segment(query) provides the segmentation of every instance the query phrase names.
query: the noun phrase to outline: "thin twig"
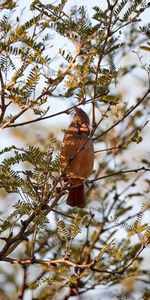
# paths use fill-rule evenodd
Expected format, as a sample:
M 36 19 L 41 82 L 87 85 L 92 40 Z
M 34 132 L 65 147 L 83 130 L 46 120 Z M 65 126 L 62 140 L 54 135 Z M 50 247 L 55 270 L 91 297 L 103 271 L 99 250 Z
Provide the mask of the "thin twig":
M 7 239 L 6 243 L 0 252 L 0 260 L 2 260 L 14 250 L 21 242 L 27 238 L 27 236 L 34 232 L 35 226 L 34 226 L 30 229 L 27 232 L 26 230 L 31 222 L 33 221 L 36 216 L 37 212 L 38 211 L 34 211 L 25 221 L 22 221 L 22 225 L 19 232 L 14 236 L 12 236 Z M 56 196 L 54 200 L 50 206 L 47 205 L 47 203 L 49 199 L 49 195 L 48 194 L 45 200 L 41 205 L 39 209 L 46 209 L 46 213 L 48 214 L 57 204 L 64 192 L 62 192 L 57 196 Z
M 70 107 L 69 108 L 58 112 L 47 116 L 39 117 L 35 119 L 23 122 L 22 122 L 15 124 L 9 124 L 8 123 L 7 128 L 17 127 L 31 124 L 32 123 L 38 122 L 41 121 L 52 118 L 58 116 L 62 114 L 69 114 L 73 109 L 82 105 L 84 104 L 82 102 L 81 102 L 76 105 L 74 105 Z M 87 104 L 91 102 L 92 100 L 92 98 L 85 100 L 84 103 L 85 104 Z M 101 98 L 99 97 L 103 96 L 103 94 L 100 96 L 95 97 L 99 99 Z M 105 92 L 104 95 L 106 94 Z
M 145 168 L 144 166 L 136 169 L 123 170 L 122 172 L 121 170 L 117 172 L 112 173 L 107 175 L 101 176 L 94 179 L 85 181 L 86 184 L 87 182 L 87 185 L 91 184 L 96 181 L 102 180 L 110 177 L 117 176 L 122 174 L 133 173 L 138 173 L 140 171 L 144 171 L 149 172 L 150 170 L 149 168 Z M 63 187 L 62 190 L 63 191 L 73 189 L 78 187 L 82 185 L 80 184 L 76 185 L 67 187 L 69 186 L 67 186 Z
M 139 256 L 145 248 L 145 245 L 142 245 L 140 249 L 134 257 L 130 262 L 131 263 L 129 263 L 123 268 L 119 271 L 117 271 L 117 273 L 122 274 L 128 269 Z
M 23 265 L 23 280 L 22 284 L 19 289 L 18 296 L 18 300 L 23 300 L 25 291 L 26 290 L 26 286 L 27 272 L 27 266 L 25 265 Z
M 89 263 L 82 264 L 78 264 L 69 260 L 63 259 L 65 258 L 59 259 L 50 260 L 42 259 L 38 259 L 34 258 L 33 260 L 29 259 L 15 259 L 8 257 L 7 257 L 3 259 L 4 262 L 8 262 L 12 264 L 18 265 L 22 265 L 25 266 L 33 264 L 46 265 L 50 266 L 55 267 L 58 265 L 56 264 L 66 265 L 68 266 L 77 268 L 77 267 L 83 270 L 87 268 L 90 269 L 91 269 L 94 264 L 95 266 L 95 261 L 93 261 Z M 113 271 L 107 270 L 99 270 L 99 272 L 111 274 L 114 274 Z
M 6 108 L 5 103 L 5 94 L 4 83 L 2 73 L 0 69 L 0 75 L 1 89 L 1 103 L 0 108 L 1 108 L 0 123 L 1 123 L 3 119 L 5 112 Z
M 15 124 L 10 124 L 6 127 L 8 128 L 17 127 L 31 124 L 32 123 L 38 122 L 41 121 L 52 118 L 58 116 L 62 114 L 69 114 L 73 108 L 74 110 L 74 108 L 82 105 L 84 104 L 80 103 L 76 105 L 74 105 L 72 106 L 67 109 L 60 111 L 51 115 L 46 116 L 42 117 L 39 117 L 35 119 L 28 121 L 22 122 Z M 87 103 L 91 102 L 91 99 L 87 99 L 89 100 L 86 100 L 86 104 Z
M 143 102 L 150 92 L 150 89 L 148 89 L 142 98 L 140 98 L 134 106 L 129 109 L 127 113 L 120 119 L 111 126 L 105 131 L 100 134 L 101 135 L 96 136 L 93 140 L 97 140 L 101 138 L 103 136 L 109 132 L 115 127 L 119 124 L 131 114 L 139 105 Z
M 110 152 L 114 150 L 122 150 L 127 148 L 128 147 L 124 147 L 120 145 L 119 146 L 108 148 L 103 149 L 94 151 L 94 153 L 99 153 L 108 151 L 106 152 Z
M 138 174 L 138 176 L 136 176 L 136 178 L 128 185 L 118 194 L 118 198 L 119 197 L 123 194 L 130 188 L 134 185 L 137 180 L 139 180 L 139 178 L 140 178 L 145 174 L 145 170 L 143 173 Z
M 37 231 L 37 226 L 35 223 L 35 228 L 33 234 L 32 242 L 30 243 L 32 243 L 31 246 L 31 259 L 34 259 L 34 249 L 36 237 Z
M 52 211 L 57 214 L 64 216 L 65 218 L 69 218 L 74 219 L 74 217 L 65 213 L 59 211 L 53 208 Z
M 8 120 L 10 121 L 8 121 L 1 126 L 0 128 L 2 131 L 2 129 L 10 127 L 11 122 L 12 123 L 17 119 L 23 114 L 25 113 L 23 112 L 25 112 L 32 107 L 32 104 L 28 104 L 30 105 L 25 106 L 20 112 L 11 118 Z
M 112 7 L 110 15 L 109 22 L 108 24 L 106 37 L 101 51 L 99 57 L 98 62 L 96 68 L 95 82 L 94 87 L 94 93 L 92 101 L 92 117 L 93 115 L 92 122 L 92 127 L 94 130 L 96 122 L 95 121 L 95 101 L 97 93 L 97 85 L 96 85 L 97 83 L 99 71 L 101 62 L 104 54 L 105 48 L 107 44 L 108 39 L 110 36 L 110 30 L 113 14 L 113 8 L 115 7 L 117 0 L 114 5 Z
M 149 168 L 141 167 L 140 168 L 127 170 L 115 172 L 110 174 L 99 177 L 92 180 L 89 180 L 88 183 L 92 183 L 96 181 L 100 180 L 114 176 L 115 176 L 128 173 L 136 173 L 140 171 L 148 171 L 149 173 L 150 169 Z
M 98 230 L 97 228 L 96 236 L 94 240 L 90 246 L 89 247 L 86 261 L 89 262 L 90 260 L 91 255 L 91 251 L 92 251 L 95 245 L 99 239 L 100 235 L 102 234 L 104 227 L 104 223 L 100 223 L 99 226 Z

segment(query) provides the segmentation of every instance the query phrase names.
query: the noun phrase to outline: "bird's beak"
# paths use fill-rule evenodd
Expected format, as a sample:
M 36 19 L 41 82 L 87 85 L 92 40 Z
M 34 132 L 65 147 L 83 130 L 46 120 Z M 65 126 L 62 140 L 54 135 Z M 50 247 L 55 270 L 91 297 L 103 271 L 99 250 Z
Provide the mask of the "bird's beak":
M 85 123 L 83 123 L 80 128 L 80 132 L 84 132 L 88 133 L 89 132 L 89 128 L 87 124 Z

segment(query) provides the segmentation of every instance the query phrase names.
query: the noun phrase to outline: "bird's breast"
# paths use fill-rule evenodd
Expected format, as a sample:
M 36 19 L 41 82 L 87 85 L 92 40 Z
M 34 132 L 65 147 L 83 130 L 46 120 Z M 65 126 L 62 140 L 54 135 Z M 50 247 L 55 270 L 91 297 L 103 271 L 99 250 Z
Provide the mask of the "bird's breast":
M 67 135 L 67 133 L 62 144 L 61 151 L 61 169 L 64 170 L 68 177 L 75 178 L 82 178 L 84 179 L 90 175 L 92 171 L 93 167 L 94 153 L 92 140 L 87 137 L 87 136 L 83 134 L 78 136 L 78 135 L 75 136 Z

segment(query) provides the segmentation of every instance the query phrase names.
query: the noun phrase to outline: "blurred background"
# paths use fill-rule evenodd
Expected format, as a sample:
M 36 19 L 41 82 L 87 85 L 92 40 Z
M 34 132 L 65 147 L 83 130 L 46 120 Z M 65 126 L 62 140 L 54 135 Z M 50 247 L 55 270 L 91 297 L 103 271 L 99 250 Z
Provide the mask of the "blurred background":
M 136 103 L 137 99 L 143 96 L 148 86 L 148 66 L 150 62 L 149 52 L 139 47 L 139 43 L 145 45 L 144 36 L 141 36 L 138 30 L 133 31 L 137 24 L 130 24 L 132 26 L 121 28 L 120 42 L 126 43 L 122 50 L 118 51 L 115 55 L 114 59 L 117 70 L 119 70 L 117 80 L 109 86 L 110 93 L 119 97 L 119 101 L 117 105 L 111 106 L 106 118 L 101 123 L 100 129 L 97 130 L 99 135 L 121 117 L 122 110 L 126 107 L 129 108 Z M 94 147 L 95 151 L 99 151 L 119 145 L 118 140 L 118 136 L 123 136 L 122 141 L 127 139 L 132 131 L 133 125 L 140 129 L 143 126 L 141 134 L 142 138 L 141 142 L 131 142 L 125 151 L 119 153 L 114 150 L 111 154 L 106 152 L 99 152 L 95 153 L 95 160 L 94 171 L 91 178 L 95 176 L 97 169 L 101 168 L 101 176 L 105 174 L 106 167 L 109 171 L 121 169 L 134 169 L 142 166 L 142 159 L 149 160 L 149 124 L 144 125 L 148 121 L 150 112 L 148 102 L 139 109 L 133 120 L 131 117 L 131 128 L 127 121 L 122 122 L 103 138 L 95 142 Z M 6 147 L 14 146 L 20 148 L 31 146 L 38 147 L 43 151 L 48 150 L 51 139 L 55 139 L 54 157 L 59 154 L 60 146 L 64 134 L 63 130 L 67 128 L 71 121 L 73 112 L 69 114 L 65 113 L 57 116 L 22 126 L 0 129 L 0 152 Z M 73 55 L 76 50 L 71 38 L 61 36 L 52 26 L 39 34 L 38 41 L 45 44 L 44 55 L 50 57 L 50 63 L 42 66 L 40 78 L 37 86 L 32 97 L 34 98 L 38 97 L 50 78 L 54 80 L 59 70 L 65 68 L 66 63 L 60 52 L 64 50 Z M 111 182 L 106 186 L 107 182 L 100 182 L 95 191 L 94 196 L 89 196 L 88 205 L 86 211 L 94 214 L 98 219 L 100 211 L 98 209 L 100 195 L 104 196 L 104 193 L 116 184 L 112 194 L 108 200 L 108 204 L 113 198 L 115 193 L 120 194 L 120 201 L 125 201 L 127 205 L 130 197 L 130 205 L 134 214 L 138 213 L 142 206 L 143 201 L 149 201 L 149 189 L 147 186 L 149 178 L 148 173 L 143 173 L 139 178 L 136 184 L 132 186 L 132 190 L 129 198 L 129 190 L 125 191 L 127 185 L 134 181 L 135 174 L 131 174 L 128 182 Z M 107 285 L 97 287 L 93 290 L 76 298 L 81 299 L 111 299 L 132 299 L 132 295 L 128 298 L 127 292 L 134 290 L 134 296 L 139 300 L 141 299 L 141 293 L 144 283 L 135 282 L 135 278 L 129 279 L 123 281 L 123 286 L 113 287 L 107 290 Z M 5 263 L 1 263 L 0 278 L 0 300 L 17 299 L 18 288 L 22 283 L 23 269 L 19 266 L 12 266 Z M 63 81 L 57 87 L 56 91 L 48 97 L 46 102 L 40 106 L 40 109 L 47 111 L 46 115 L 52 115 L 58 113 L 79 103 L 77 96 L 65 97 L 63 96 L 65 89 L 67 92 L 67 82 Z M 15 30 L 19 18 L 20 25 L 25 23 L 37 13 L 30 10 L 31 0 L 18 0 L 16 10 L 9 12 L 4 9 L 0 12 L 2 20 L 4 15 L 9 14 L 10 22 Z M 86 1 L 82 0 L 78 1 L 69 0 L 65 6 L 65 12 L 69 15 L 72 7 L 84 5 L 93 25 L 97 22 L 92 17 L 94 12 L 93 7 L 99 5 L 103 11 L 107 5 L 107 1 L 90 0 Z M 16 193 L 12 194 L 7 194 L 4 189 L 0 189 L 0 203 L 1 219 L 4 220 L 8 218 L 13 209 L 13 205 L 18 201 L 20 196 Z M 30 109 L 16 120 L 15 124 L 32 120 L 39 116 L 33 109 Z M 100 101 L 96 107 L 96 122 L 105 113 L 108 104 Z M 149 8 L 140 15 L 140 27 L 145 26 L 149 21 Z M 14 102 L 8 108 L 7 112 L 8 116 L 17 114 L 20 110 L 20 106 Z M 27 289 L 23 299 L 46 299 L 41 297 L 36 296 L 33 291 Z M 142 268 L 147 268 L 149 261 L 149 250 L 147 247 L 144 252 L 145 259 L 142 263 Z M 126 229 L 120 226 L 116 234 L 118 240 L 127 235 Z M 92 122 L 92 105 L 90 103 L 81 106 L 88 114 Z M 33 265 L 30 277 L 30 282 L 34 281 L 39 271 L 37 267 Z M 12 79 L 13 73 L 16 71 L 10 69 L 5 76 L 5 82 L 8 84 Z M 17 70 L 21 63 L 20 55 L 11 57 Z M 50 222 L 50 228 L 55 228 L 55 214 L 50 214 L 48 218 Z M 59 209 L 63 212 L 69 212 L 65 205 L 65 198 L 63 198 L 60 204 Z M 20 244 L 16 250 L 17 255 L 21 258 L 24 250 Z M 57 299 L 63 299 L 65 293 L 68 288 L 66 287 L 63 292 L 57 295 Z M 0 160 L 9 157 L 10 153 L 1 153 Z M 149 214 L 145 213 L 142 222 L 149 222 Z M 113 210 L 109 217 L 109 220 L 117 220 Z M 24 73 L 24 81 L 28 75 L 28 68 Z M 49 1 L 42 1 L 43 5 L 49 3 Z M 79 236 L 79 240 L 82 240 L 83 233 Z M 135 238 L 133 242 L 137 242 L 139 238 Z M 113 221 L 120 223 L 122 218 L 120 217 L 119 221 Z M 48 40 L 44 39 L 48 33 Z M 38 110 L 40 105 L 34 106 Z M 47 299 L 56 299 L 51 296 Z M 58 1 L 51 3 L 57 5 Z M 49 251 L 45 257 L 49 257 Z M 70 300 L 74 299 L 74 297 L 69 297 Z M 90 201 L 94 197 L 94 202 Z M 135 194 L 134 198 L 131 194 Z

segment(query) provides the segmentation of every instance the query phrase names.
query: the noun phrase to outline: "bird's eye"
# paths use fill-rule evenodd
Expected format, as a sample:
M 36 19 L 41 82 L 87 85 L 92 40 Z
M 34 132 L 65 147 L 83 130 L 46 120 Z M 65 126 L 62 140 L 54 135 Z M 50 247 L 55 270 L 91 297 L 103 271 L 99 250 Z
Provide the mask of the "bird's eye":
M 74 126 L 77 128 L 79 127 L 79 123 L 77 122 L 73 124 L 75 125 Z

